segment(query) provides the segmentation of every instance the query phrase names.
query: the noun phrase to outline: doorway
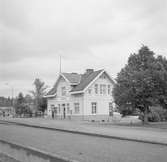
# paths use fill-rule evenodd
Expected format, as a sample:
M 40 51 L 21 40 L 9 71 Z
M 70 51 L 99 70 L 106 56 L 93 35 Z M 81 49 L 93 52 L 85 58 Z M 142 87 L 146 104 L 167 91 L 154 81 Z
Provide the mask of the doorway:
M 63 117 L 65 120 L 66 116 L 66 109 L 65 104 L 62 104 L 63 112 Z

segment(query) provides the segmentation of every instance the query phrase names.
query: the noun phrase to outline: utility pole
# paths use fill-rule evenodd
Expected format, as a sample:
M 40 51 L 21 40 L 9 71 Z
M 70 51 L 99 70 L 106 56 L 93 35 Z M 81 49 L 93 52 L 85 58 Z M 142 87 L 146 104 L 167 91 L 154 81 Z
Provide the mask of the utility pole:
M 14 101 L 13 103 L 14 95 L 14 90 L 13 86 L 12 86 L 8 83 L 5 84 L 11 88 L 11 93 L 12 103 L 11 104 L 13 108 L 14 105 Z

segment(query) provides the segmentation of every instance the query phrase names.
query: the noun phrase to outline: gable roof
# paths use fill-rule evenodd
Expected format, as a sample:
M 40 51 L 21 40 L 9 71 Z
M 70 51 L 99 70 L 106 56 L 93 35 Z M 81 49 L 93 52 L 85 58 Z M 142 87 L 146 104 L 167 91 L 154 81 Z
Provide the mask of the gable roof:
M 62 77 L 71 85 L 73 85 L 73 87 L 71 91 L 69 92 L 74 93 L 82 93 L 92 82 L 93 81 L 100 75 L 104 72 L 108 75 L 109 79 L 114 83 L 114 82 L 107 73 L 103 70 L 99 70 L 97 71 L 93 71 L 82 74 L 72 73 L 61 73 L 58 78 L 55 84 L 51 90 L 47 93 L 46 97 L 54 97 L 56 94 L 56 90 L 57 84 L 60 78 L 61 77 Z
M 54 97 L 56 94 L 56 86 L 54 85 L 52 89 L 50 89 L 48 93 L 47 93 L 45 97 Z
M 63 75 L 70 83 L 71 84 L 79 84 L 81 77 L 81 75 L 76 73 L 61 73 L 61 75 Z
M 86 73 L 81 75 L 81 80 L 79 84 L 73 88 L 70 92 L 74 92 L 83 91 L 89 84 L 90 83 L 104 70 L 97 70 L 99 71 L 94 71 L 90 73 Z

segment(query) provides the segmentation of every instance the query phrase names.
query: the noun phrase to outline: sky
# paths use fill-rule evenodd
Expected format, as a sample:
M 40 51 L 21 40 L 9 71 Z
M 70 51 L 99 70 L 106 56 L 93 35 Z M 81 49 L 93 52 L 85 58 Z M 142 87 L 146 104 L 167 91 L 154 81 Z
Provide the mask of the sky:
M 58 76 L 60 68 L 60 55 L 62 64 L 61 68 L 63 72 L 73 72 L 84 73 L 85 69 L 90 68 L 97 70 L 104 69 L 114 78 L 127 62 L 128 58 L 131 53 L 135 53 L 141 48 L 142 44 L 146 45 L 158 55 L 167 56 L 167 0 L 84 0 L 0 0 L 0 86 L 0 96 L 12 96 L 12 87 L 14 90 L 14 96 L 17 96 L 20 91 L 26 94 L 33 89 L 33 82 L 35 78 L 39 78 L 43 81 L 51 88 L 55 82 Z

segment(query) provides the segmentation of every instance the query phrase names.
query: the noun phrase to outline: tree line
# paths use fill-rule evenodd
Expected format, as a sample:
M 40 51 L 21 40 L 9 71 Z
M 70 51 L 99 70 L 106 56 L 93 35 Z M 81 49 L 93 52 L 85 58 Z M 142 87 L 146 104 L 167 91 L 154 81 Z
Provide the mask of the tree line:
M 47 85 L 46 87 L 45 83 L 38 78 L 34 80 L 33 86 L 34 84 L 34 90 L 30 91 L 30 93 L 31 95 L 28 94 L 24 96 L 22 92 L 19 93 L 15 100 L 14 104 L 15 112 L 17 116 L 21 116 L 25 117 L 26 116 L 30 117 L 34 114 L 36 116 L 38 112 L 44 113 L 47 107 L 47 102 L 45 97 L 44 99 L 44 95 L 46 94 Z
M 8 107 L 12 106 L 12 98 L 8 97 L 9 98 L 4 97 L 0 97 L 0 107 Z

